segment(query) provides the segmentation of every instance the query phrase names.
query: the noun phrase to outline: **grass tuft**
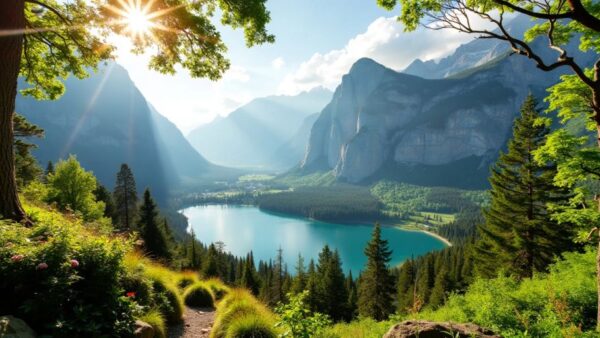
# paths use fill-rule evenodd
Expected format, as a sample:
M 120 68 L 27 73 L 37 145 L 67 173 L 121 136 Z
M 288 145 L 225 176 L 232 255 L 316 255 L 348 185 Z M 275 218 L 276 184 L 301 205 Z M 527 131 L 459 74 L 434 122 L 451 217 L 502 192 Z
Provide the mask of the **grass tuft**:
M 214 307 L 214 302 L 212 293 L 208 285 L 203 282 L 198 282 L 186 288 L 183 295 L 184 300 L 186 305 L 190 306 L 201 307 Z
M 158 309 L 152 309 L 139 318 L 138 319 L 151 325 L 154 329 L 154 338 L 165 338 L 166 336 L 167 329 L 164 316 Z

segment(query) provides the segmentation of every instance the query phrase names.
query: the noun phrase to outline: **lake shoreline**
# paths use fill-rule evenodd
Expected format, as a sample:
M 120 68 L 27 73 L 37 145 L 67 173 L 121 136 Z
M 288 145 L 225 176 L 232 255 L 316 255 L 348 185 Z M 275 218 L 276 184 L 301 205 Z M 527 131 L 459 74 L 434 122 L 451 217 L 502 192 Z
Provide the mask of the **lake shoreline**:
M 448 239 L 434 232 L 428 230 L 417 228 L 412 228 L 404 227 L 401 225 L 391 225 L 399 229 L 407 231 L 413 231 L 420 232 L 424 233 L 441 241 L 448 247 L 452 247 L 454 245 Z

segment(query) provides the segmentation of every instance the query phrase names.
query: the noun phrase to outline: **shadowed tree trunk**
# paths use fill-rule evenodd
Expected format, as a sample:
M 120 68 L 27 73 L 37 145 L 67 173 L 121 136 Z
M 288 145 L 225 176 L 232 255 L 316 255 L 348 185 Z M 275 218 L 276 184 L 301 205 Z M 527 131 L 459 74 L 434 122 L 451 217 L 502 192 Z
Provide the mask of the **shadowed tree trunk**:
M 13 120 L 17 90 L 17 85 L 23 41 L 23 31 L 25 27 L 24 6 L 24 0 L 0 0 L 0 7 L 0 216 L 22 222 L 26 217 L 18 197 L 14 163 L 13 140 Z

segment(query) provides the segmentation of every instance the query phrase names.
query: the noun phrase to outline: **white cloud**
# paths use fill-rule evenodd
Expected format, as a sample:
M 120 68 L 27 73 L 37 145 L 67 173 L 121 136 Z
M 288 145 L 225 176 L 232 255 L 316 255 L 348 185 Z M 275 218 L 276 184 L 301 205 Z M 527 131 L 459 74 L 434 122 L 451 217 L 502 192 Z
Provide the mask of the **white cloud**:
M 232 65 L 229 70 L 225 73 L 221 81 L 233 81 L 242 82 L 244 83 L 249 81 L 250 80 L 250 76 L 248 72 L 244 67 L 240 66 Z
M 273 60 L 271 64 L 274 69 L 278 70 L 284 67 L 285 65 L 285 60 L 282 58 L 284 57 L 277 57 L 277 58 Z
M 439 30 L 435 31 L 422 28 L 410 33 L 403 32 L 404 26 L 394 18 L 380 17 L 370 24 L 366 31 L 351 39 L 342 49 L 334 50 L 324 54 L 316 53 L 308 60 L 304 62 L 293 72 L 287 75 L 279 86 L 279 93 L 291 95 L 319 86 L 323 86 L 333 90 L 340 82 L 342 76 L 348 72 L 353 63 L 362 57 L 369 57 L 386 66 L 398 70 L 402 70 L 417 58 L 424 60 L 438 59 L 448 55 L 460 45 L 474 39 L 473 35 L 461 33 L 451 30 Z

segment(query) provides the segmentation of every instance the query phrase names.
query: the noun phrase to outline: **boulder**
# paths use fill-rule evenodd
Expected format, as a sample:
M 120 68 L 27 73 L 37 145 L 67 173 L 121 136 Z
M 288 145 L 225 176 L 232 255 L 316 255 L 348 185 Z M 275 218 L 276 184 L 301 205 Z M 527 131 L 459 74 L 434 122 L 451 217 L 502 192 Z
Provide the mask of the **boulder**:
M 394 325 L 384 336 L 384 338 L 501 338 L 501 336 L 495 334 L 491 331 L 474 324 L 466 323 L 467 324 L 444 322 L 439 322 L 419 321 L 415 320 L 413 321 L 407 321 Z
M 0 337 L 7 338 L 32 338 L 36 337 L 35 332 L 22 320 L 13 316 L 7 315 L 9 316 L 0 316 Z
M 155 331 L 153 327 L 149 324 L 145 322 L 138 320 L 136 320 L 135 325 L 135 329 L 134 334 L 136 338 L 153 338 L 154 336 Z

